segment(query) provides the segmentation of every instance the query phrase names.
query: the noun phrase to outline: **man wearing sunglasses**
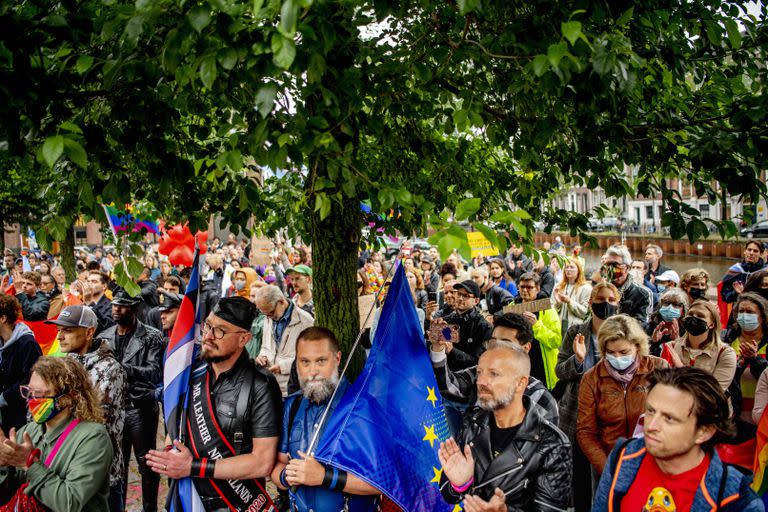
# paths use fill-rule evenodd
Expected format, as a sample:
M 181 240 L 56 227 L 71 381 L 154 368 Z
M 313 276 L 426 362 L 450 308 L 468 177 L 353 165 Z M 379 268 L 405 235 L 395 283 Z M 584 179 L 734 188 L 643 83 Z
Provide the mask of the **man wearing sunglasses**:
M 603 258 L 603 264 L 601 271 L 602 277 L 615 285 L 620 290 L 621 298 L 619 308 L 619 313 L 626 314 L 638 320 L 643 328 L 646 328 L 653 309 L 653 299 L 651 291 L 640 283 L 636 283 L 630 275 L 630 267 L 632 263 L 632 257 L 626 246 L 615 245 L 608 248 Z
M 173 441 L 174 450 L 161 451 L 151 450 L 147 456 L 149 466 L 158 474 L 174 479 L 191 477 L 207 511 L 230 511 L 229 503 L 235 510 L 261 510 L 268 499 L 264 490 L 264 478 L 270 473 L 276 458 L 282 411 L 280 390 L 273 376 L 256 365 L 244 348 L 251 338 L 250 328 L 257 313 L 256 306 L 245 298 L 235 296 L 221 299 L 203 324 L 200 357 L 203 363 L 194 369 L 190 387 L 189 405 L 187 410 L 188 434 L 183 443 L 178 440 Z

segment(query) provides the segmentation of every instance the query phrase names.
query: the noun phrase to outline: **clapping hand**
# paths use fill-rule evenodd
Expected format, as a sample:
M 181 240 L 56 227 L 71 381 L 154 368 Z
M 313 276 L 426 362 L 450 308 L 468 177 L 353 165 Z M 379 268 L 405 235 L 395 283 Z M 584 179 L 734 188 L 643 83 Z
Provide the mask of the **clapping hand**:
M 463 452 L 453 438 L 449 438 L 448 440 L 440 444 L 438 455 L 441 464 L 445 475 L 451 483 L 457 486 L 461 486 L 467 483 L 474 476 L 474 461 L 469 444 L 465 445 Z
M 587 350 L 586 348 L 585 339 L 584 335 L 579 333 L 575 337 L 573 341 L 573 351 L 579 364 L 583 363 L 585 359 Z
M 476 496 L 472 495 L 466 496 L 463 502 L 465 512 L 507 512 L 507 507 L 505 501 L 505 496 L 503 491 L 497 487 L 490 501 L 486 501 Z
M 23 442 L 20 444 L 15 442 L 16 436 L 16 429 L 12 427 L 9 433 L 9 438 L 5 436 L 0 428 L 0 466 L 9 466 L 19 468 L 26 468 L 28 458 L 34 448 L 31 438 L 27 432 L 23 434 Z

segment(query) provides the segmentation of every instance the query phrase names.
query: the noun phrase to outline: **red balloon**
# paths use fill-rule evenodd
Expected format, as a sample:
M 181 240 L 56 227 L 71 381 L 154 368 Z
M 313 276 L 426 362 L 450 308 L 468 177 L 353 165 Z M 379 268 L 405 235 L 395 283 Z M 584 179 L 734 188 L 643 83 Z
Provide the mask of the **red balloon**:
M 160 223 L 160 231 L 163 233 L 159 241 L 158 253 L 168 256 L 170 264 L 174 266 L 180 265 L 189 266 L 193 264 L 194 258 L 195 236 L 192 235 L 187 222 L 183 225 L 179 224 L 167 228 L 162 220 Z M 196 235 L 200 249 L 200 254 L 205 254 L 207 250 L 207 232 L 198 231 Z

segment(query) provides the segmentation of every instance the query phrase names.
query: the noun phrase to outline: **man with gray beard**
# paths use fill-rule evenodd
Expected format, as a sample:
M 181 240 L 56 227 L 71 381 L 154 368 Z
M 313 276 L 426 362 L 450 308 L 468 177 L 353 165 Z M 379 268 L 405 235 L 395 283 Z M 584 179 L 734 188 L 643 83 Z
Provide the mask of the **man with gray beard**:
M 327 422 L 319 425 L 324 411 L 329 406 L 328 418 L 332 415 L 339 401 L 349 387 L 348 381 L 339 377 L 339 366 L 341 355 L 338 343 L 332 331 L 322 327 L 308 327 L 300 333 L 296 342 L 296 364 L 301 390 L 287 397 L 284 404 L 283 429 L 278 450 L 278 459 L 270 477 L 280 490 L 294 488 L 290 495 L 291 509 L 302 512 L 313 511 L 373 511 L 378 509 L 377 501 L 380 491 L 353 475 L 333 467 L 325 466 L 306 453 L 316 428 L 323 431 Z M 334 391 L 338 385 L 338 390 L 334 397 Z
M 499 512 L 533 510 L 567 510 L 570 505 L 570 487 L 572 466 L 570 445 L 566 436 L 552 423 L 546 419 L 543 410 L 525 395 L 531 365 L 529 356 L 517 343 L 493 339 L 486 343 L 486 351 L 480 356 L 477 368 L 477 393 L 478 407 L 466 411 L 462 429 L 456 441 L 452 438 L 441 444 L 438 454 L 443 470 L 440 482 L 441 493 L 448 503 L 462 503 L 466 512 Z

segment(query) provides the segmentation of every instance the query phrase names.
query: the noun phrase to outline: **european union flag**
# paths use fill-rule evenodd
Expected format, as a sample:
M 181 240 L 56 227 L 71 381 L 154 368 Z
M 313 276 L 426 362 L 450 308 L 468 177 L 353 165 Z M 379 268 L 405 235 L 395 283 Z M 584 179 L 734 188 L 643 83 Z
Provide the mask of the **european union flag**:
M 443 500 L 438 487 L 442 470 L 437 454 L 439 443 L 450 436 L 442 403 L 408 283 L 401 264 L 391 284 L 379 321 L 372 348 L 362 373 L 346 392 L 328 422 L 323 436 L 314 455 L 319 460 L 352 473 L 376 487 L 406 512 L 445 511 L 458 509 Z

